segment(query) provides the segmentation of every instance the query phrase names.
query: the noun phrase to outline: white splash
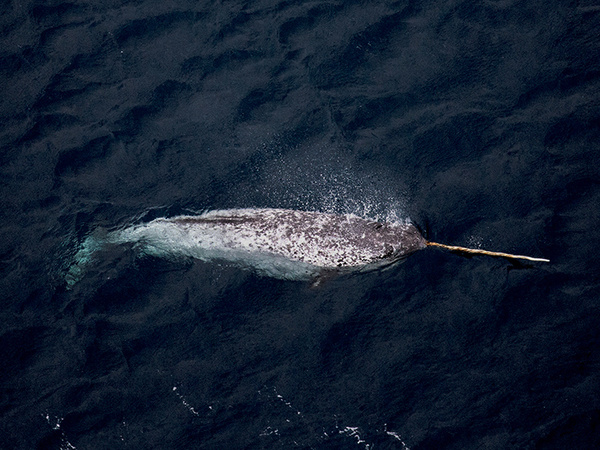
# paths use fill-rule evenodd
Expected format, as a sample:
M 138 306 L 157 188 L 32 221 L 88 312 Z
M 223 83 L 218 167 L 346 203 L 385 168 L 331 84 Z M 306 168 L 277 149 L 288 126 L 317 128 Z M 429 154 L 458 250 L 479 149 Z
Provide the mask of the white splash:
M 275 412 L 276 419 L 269 422 L 259 435 L 263 437 L 269 436 L 282 443 L 291 441 L 295 447 L 312 448 L 326 447 L 333 441 L 339 441 L 335 436 L 341 436 L 347 442 L 344 448 L 354 448 L 359 447 L 368 450 L 373 450 L 375 446 L 366 435 L 375 434 L 380 435 L 384 433 L 399 442 L 402 446 L 402 450 L 410 450 L 398 432 L 387 430 L 387 424 L 384 424 L 383 429 L 365 430 L 355 426 L 340 424 L 340 421 L 344 420 L 341 416 L 336 414 L 333 418 L 324 418 L 322 425 L 322 431 L 320 435 L 315 434 L 315 427 L 307 422 L 307 418 L 313 418 L 309 411 L 306 415 L 298 409 L 279 392 L 276 387 L 269 387 L 265 386 L 257 392 L 263 400 L 269 403 Z M 301 443 L 290 438 L 290 435 L 297 435 L 298 430 L 307 430 L 304 434 L 305 438 Z
M 64 432 L 61 428 L 61 424 L 63 420 L 63 418 L 56 417 L 52 418 L 48 413 L 42 415 L 46 420 L 53 430 L 60 431 L 61 440 L 60 445 L 60 450 L 76 450 L 76 447 L 71 444 L 68 440 Z
M 397 440 L 402 444 L 402 450 L 410 450 L 410 449 L 404 441 L 400 434 L 396 432 L 387 430 L 387 424 L 384 425 L 384 430 L 386 434 L 393 437 Z
M 200 413 L 191 405 L 189 403 L 185 398 L 185 397 L 178 392 L 177 393 L 177 388 L 175 385 L 172 389 L 172 390 L 177 396 L 181 401 L 184 406 L 193 414 L 196 416 L 200 416 Z
M 372 447 L 365 441 L 365 440 L 361 438 L 360 433 L 358 427 L 345 426 L 347 427 L 343 428 L 345 429 L 339 430 L 339 433 L 350 437 L 356 439 L 357 444 L 364 444 L 364 448 L 368 450 Z

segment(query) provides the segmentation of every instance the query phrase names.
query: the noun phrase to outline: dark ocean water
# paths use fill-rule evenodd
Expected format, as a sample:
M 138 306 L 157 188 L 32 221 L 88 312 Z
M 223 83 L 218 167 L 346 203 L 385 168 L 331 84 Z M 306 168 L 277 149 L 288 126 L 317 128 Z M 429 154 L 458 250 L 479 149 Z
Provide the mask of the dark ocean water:
M 188 1 L 84 2 L 5 1 L 0 8 L 0 184 L 1 188 L 0 243 L 0 448 L 5 449 L 256 449 L 588 449 L 600 447 L 600 3 L 591 1 L 208 2 Z M 384 271 L 340 276 L 315 289 L 309 283 L 276 280 L 223 264 L 140 258 L 127 246 L 106 250 L 72 290 L 66 289 L 64 276 L 81 241 L 97 228 L 111 229 L 175 214 L 236 207 L 278 207 L 346 213 L 381 219 L 411 219 L 431 240 L 550 258 L 552 263 L 519 264 L 485 257 L 469 258 L 429 248 Z

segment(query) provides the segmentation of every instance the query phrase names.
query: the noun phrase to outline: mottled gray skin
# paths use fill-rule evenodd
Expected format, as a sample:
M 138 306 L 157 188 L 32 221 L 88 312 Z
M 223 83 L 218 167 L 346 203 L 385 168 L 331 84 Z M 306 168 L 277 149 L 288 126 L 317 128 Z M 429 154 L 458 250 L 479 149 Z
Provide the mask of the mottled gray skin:
M 297 280 L 322 279 L 324 275 L 342 271 L 371 270 L 389 264 L 426 246 L 426 242 L 415 227 L 408 223 L 382 223 L 353 216 L 280 209 L 234 209 L 218 211 L 213 211 L 197 216 L 182 216 L 156 219 L 150 222 L 114 231 L 102 236 L 90 235 L 82 244 L 66 276 L 67 286 L 72 286 L 83 276 L 85 269 L 92 261 L 94 253 L 105 245 L 117 245 L 131 243 L 141 254 L 169 258 L 190 257 L 205 261 L 224 261 L 252 269 L 261 274 L 281 279 Z
M 216 211 L 199 216 L 180 216 L 170 220 L 189 233 L 200 230 L 219 229 L 228 238 L 219 244 L 233 248 L 272 254 L 324 268 L 349 268 L 374 264 L 378 265 L 392 262 L 426 246 L 426 242 L 414 225 L 405 223 L 383 223 L 365 219 L 352 215 L 341 215 L 280 209 L 242 209 L 236 210 Z

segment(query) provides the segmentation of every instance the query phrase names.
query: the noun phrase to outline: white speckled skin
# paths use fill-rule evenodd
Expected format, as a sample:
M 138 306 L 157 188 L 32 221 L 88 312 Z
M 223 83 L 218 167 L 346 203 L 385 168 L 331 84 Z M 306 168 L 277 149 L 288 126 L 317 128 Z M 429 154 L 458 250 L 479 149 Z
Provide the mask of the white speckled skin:
M 106 245 L 131 243 L 140 253 L 166 258 L 191 257 L 206 261 L 224 261 L 250 268 L 263 275 L 290 280 L 310 280 L 333 271 L 348 270 L 370 270 L 390 263 L 426 246 L 426 242 L 414 226 L 406 223 L 381 223 L 351 215 L 341 215 L 280 209 L 236 209 L 209 212 L 198 216 L 180 216 L 167 219 L 157 219 L 145 224 L 136 225 L 108 233 L 93 233 L 82 242 L 65 277 L 68 288 L 72 287 L 85 273 L 87 267 L 93 263 L 95 253 Z
M 425 241 L 413 224 L 399 223 L 380 223 L 350 215 L 341 215 L 281 209 L 233 209 L 208 212 L 198 216 L 180 216 L 168 219 L 159 219 L 118 232 L 110 240 L 115 243 L 124 242 L 136 242 L 146 253 L 164 256 L 181 254 L 205 260 L 220 259 L 245 263 L 268 275 L 280 278 L 298 278 L 299 272 L 308 277 L 319 271 L 314 269 L 356 268 L 361 266 L 386 264 L 425 247 Z
M 426 243 L 412 224 L 385 224 L 363 219 L 353 215 L 340 215 L 280 209 L 240 209 L 236 210 L 215 211 L 196 217 L 177 217 L 171 220 L 201 243 L 206 236 L 207 229 L 218 230 L 216 241 L 209 244 L 255 252 L 272 253 L 320 267 L 332 268 L 361 266 L 385 259 L 395 259 L 424 247 Z

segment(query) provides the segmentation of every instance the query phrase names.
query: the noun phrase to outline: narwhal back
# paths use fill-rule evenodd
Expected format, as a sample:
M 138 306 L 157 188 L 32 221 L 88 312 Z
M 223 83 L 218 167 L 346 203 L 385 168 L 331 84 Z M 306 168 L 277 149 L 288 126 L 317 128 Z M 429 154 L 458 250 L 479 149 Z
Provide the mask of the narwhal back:
M 214 211 L 200 216 L 184 216 L 171 219 L 160 219 L 163 225 L 169 223 L 179 227 L 183 233 L 199 247 L 228 249 L 253 253 L 273 254 L 319 267 L 332 268 L 338 267 L 342 268 L 368 265 L 384 260 L 397 259 L 424 247 L 426 243 L 418 231 L 412 224 L 402 223 L 382 223 L 353 216 L 280 209 L 240 209 L 235 210 Z
M 426 242 L 415 227 L 408 223 L 382 223 L 361 218 L 354 215 L 342 215 L 281 209 L 239 209 L 212 211 L 198 216 L 179 216 L 171 218 L 161 218 L 145 223 L 114 231 L 100 237 L 93 235 L 84 241 L 67 276 L 67 284 L 73 284 L 83 275 L 85 267 L 92 261 L 94 253 L 104 245 L 129 243 L 142 254 L 166 258 L 191 257 L 206 261 L 222 260 L 248 267 L 261 274 L 283 279 L 310 279 L 325 271 L 362 269 L 367 270 L 392 262 L 426 246 Z

